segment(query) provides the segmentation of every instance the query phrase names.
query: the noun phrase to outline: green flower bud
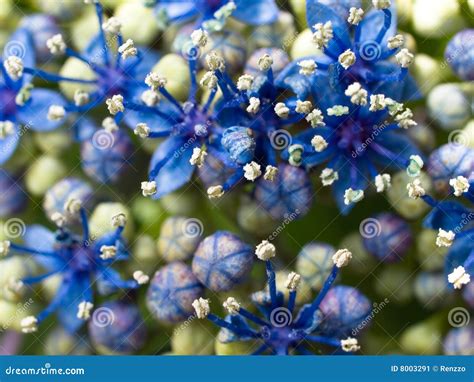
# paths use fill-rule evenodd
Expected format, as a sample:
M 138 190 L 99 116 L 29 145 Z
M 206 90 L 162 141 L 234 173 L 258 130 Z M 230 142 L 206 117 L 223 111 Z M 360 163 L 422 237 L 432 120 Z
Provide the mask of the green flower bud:
M 434 230 L 426 229 L 421 232 L 418 236 L 416 243 L 417 243 L 417 251 L 416 256 L 418 261 L 423 269 L 429 271 L 438 270 L 442 270 L 444 266 L 445 258 L 447 252 L 449 248 L 443 247 L 438 247 L 436 244 L 436 240 L 438 232 Z
M 427 99 L 427 106 L 429 115 L 445 130 L 450 130 L 462 128 L 469 120 L 471 116 L 471 105 L 469 100 L 465 93 L 460 89 L 458 85 L 451 83 L 439 84 L 431 90 Z
M 134 40 L 135 44 L 140 45 L 147 45 L 153 42 L 153 40 L 156 36 L 159 30 L 155 17 L 153 8 L 144 7 L 142 0 L 135 0 L 131 1 L 129 0 L 124 2 L 116 8 L 114 15 L 115 16 L 122 21 L 122 33 L 124 37 L 124 41 L 129 38 Z
M 209 355 L 213 354 L 215 331 L 211 324 L 201 320 L 197 320 L 195 316 L 191 316 L 188 320 L 180 324 L 175 327 L 171 339 L 171 348 L 174 355 Z
M 76 58 L 72 57 L 66 60 L 59 73 L 61 76 L 81 79 L 88 80 L 92 80 L 96 79 L 95 72 L 85 63 Z M 81 90 L 88 93 L 94 92 L 95 86 L 90 84 L 78 83 L 66 81 L 62 81 L 58 84 L 62 92 L 68 99 L 73 100 L 76 90 Z
M 474 149 L 474 120 L 470 120 L 462 131 L 461 133 L 460 142 L 461 143 L 467 147 Z
M 313 32 L 309 29 L 305 29 L 301 32 L 300 32 L 294 41 L 290 51 L 290 55 L 293 61 L 303 57 L 321 54 L 324 54 L 319 50 L 318 50 L 313 42 Z
M 237 220 L 239 225 L 245 230 L 259 236 L 265 236 L 271 233 L 274 228 L 275 228 L 276 224 L 270 215 L 254 201 L 248 198 L 244 198 L 240 204 L 237 213 Z
M 297 289 L 296 304 L 299 305 L 310 302 L 313 297 L 313 294 L 310 287 L 308 283 L 301 278 L 299 285 Z M 277 290 L 282 292 L 286 301 L 288 301 L 290 292 L 286 285 L 286 284 L 290 271 L 277 271 L 276 274 L 276 282 Z
M 460 6 L 457 1 L 435 0 L 415 0 L 413 7 L 412 18 L 414 30 L 418 33 L 426 37 L 435 38 L 439 38 L 453 34 L 464 27 L 465 24 L 460 14 Z
M 45 153 L 53 156 L 57 156 L 63 152 L 67 149 L 71 147 L 72 140 L 69 132 L 60 128 L 60 130 L 56 130 L 47 132 L 35 133 L 34 138 L 35 144 Z
M 6 330 L 10 330 L 21 331 L 21 320 L 28 316 L 33 315 L 34 310 L 35 302 L 31 297 L 21 302 L 16 303 L 0 299 L 0 328 L 2 331 Z
M 148 274 L 152 274 L 156 269 L 160 261 L 156 248 L 155 240 L 149 235 L 143 234 L 136 239 L 133 245 L 132 256 L 131 262 L 130 262 L 128 267 L 132 274 L 135 270 L 139 269 Z
M 169 214 L 174 215 L 179 215 L 192 214 L 193 211 L 195 211 L 197 203 L 195 194 L 189 193 L 178 192 L 174 192 L 166 195 L 162 198 L 160 200 L 162 206 Z
M 295 15 L 296 15 L 297 19 L 297 23 L 300 25 L 307 25 L 306 16 L 306 3 L 305 1 L 297 0 L 290 0 L 289 2 L 292 10 Z
M 403 170 L 392 176 L 392 187 L 387 190 L 387 196 L 393 208 L 403 217 L 407 219 L 414 219 L 423 215 L 430 208 L 423 200 L 419 199 L 415 200 L 409 197 L 406 187 L 408 183 L 413 181 L 413 178 L 410 178 L 404 170 Z M 432 186 L 431 180 L 427 174 L 423 172 L 421 172 L 420 180 L 423 187 L 427 193 L 430 193 Z
M 68 20 L 78 16 L 84 8 L 84 3 L 81 1 L 59 0 L 37 0 L 36 2 L 42 12 L 53 16 L 61 20 Z
M 64 165 L 63 161 L 48 155 L 42 155 L 36 159 L 26 172 L 25 179 L 25 184 L 27 191 L 36 196 L 43 196 L 49 188 L 50 189 L 57 181 L 66 176 L 67 172 L 66 166 Z
M 430 151 L 434 149 L 436 143 L 435 140 L 435 135 L 433 130 L 422 123 L 419 124 L 410 128 L 407 132 L 410 137 L 417 143 L 419 147 L 427 151 Z
M 188 65 L 184 58 L 176 54 L 167 54 L 161 58 L 159 62 L 153 67 L 152 71 L 156 72 L 167 78 L 167 82 L 166 89 L 176 98 L 181 101 L 185 101 L 188 95 L 190 84 L 190 77 Z
M 111 221 L 112 217 L 121 213 L 126 215 L 127 221 L 123 235 L 129 240 L 133 237 L 134 231 L 134 226 L 130 210 L 124 205 L 120 203 L 105 202 L 97 205 L 89 219 L 90 237 L 95 240 L 97 239 L 106 233 L 111 232 L 115 229 L 112 225 Z
M 428 55 L 422 53 L 418 53 L 415 57 L 413 68 L 413 72 L 416 79 L 419 83 L 424 85 L 421 88 L 422 92 L 426 95 L 434 86 L 442 82 L 446 77 L 449 73 L 449 70 L 445 64 L 444 67 L 441 63 Z
M 381 296 L 390 296 L 390 300 L 396 303 L 402 304 L 408 302 L 412 296 L 413 292 L 411 278 L 412 271 L 404 268 L 404 264 L 391 264 L 384 268 L 377 277 L 375 284 L 375 291 Z
M 354 232 L 344 237 L 339 246 L 341 248 L 349 248 L 353 256 L 350 265 L 350 269 L 360 274 L 365 274 L 373 269 L 376 263 L 374 257 L 367 252 L 364 246 L 362 241 L 362 237 L 359 232 Z
M 99 25 L 97 19 L 97 15 L 94 6 L 84 6 L 84 11 L 79 17 L 74 19 L 71 24 L 71 32 L 70 34 L 72 42 L 75 48 L 81 51 L 85 50 L 93 38 L 96 37 L 99 32 Z
M 145 229 L 147 233 L 158 233 L 161 224 L 165 217 L 165 212 L 161 204 L 155 200 L 148 198 L 136 198 L 133 202 L 131 207 L 133 216 L 136 222 L 140 222 L 141 227 Z
M 410 326 L 401 334 L 400 340 L 401 348 L 405 353 L 419 355 L 433 355 L 440 354 L 441 349 L 440 349 L 442 341 L 441 326 L 441 322 L 437 316 Z
M 0 261 L 0 299 L 16 302 L 23 300 L 25 294 L 28 290 L 28 288 L 23 288 L 19 290 L 15 290 L 13 283 L 26 277 L 28 277 L 36 274 L 38 269 L 33 260 L 25 257 L 12 257 Z
M 44 345 L 44 355 L 87 355 L 91 353 L 87 345 L 83 340 L 79 339 L 77 335 L 68 333 L 66 330 L 61 327 L 56 327 L 50 332 L 46 338 Z

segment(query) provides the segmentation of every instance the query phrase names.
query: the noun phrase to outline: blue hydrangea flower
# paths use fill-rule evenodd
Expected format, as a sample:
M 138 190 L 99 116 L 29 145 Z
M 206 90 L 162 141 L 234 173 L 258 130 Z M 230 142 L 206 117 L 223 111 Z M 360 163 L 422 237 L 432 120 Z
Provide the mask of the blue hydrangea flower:
M 34 88 L 32 82 L 32 73 L 36 73 L 35 64 L 35 49 L 31 33 L 25 28 L 19 27 L 10 37 L 4 48 L 3 55 L 0 59 L 0 165 L 4 164 L 14 153 L 22 136 L 30 129 L 40 132 L 53 130 L 61 125 L 64 120 L 66 102 L 60 94 L 49 89 Z
M 19 25 L 27 30 L 31 33 L 38 62 L 44 62 L 51 58 L 51 53 L 47 46 L 47 40 L 55 35 L 60 33 L 60 29 L 56 20 L 52 15 L 41 13 L 28 15 L 22 18 Z
M 386 8 L 381 5 L 365 14 L 361 7 L 361 1 L 351 1 L 341 2 L 333 0 L 324 1 L 316 0 L 307 0 L 306 5 L 306 11 L 308 26 L 314 32 L 313 39 L 315 46 L 321 49 L 322 53 L 306 57 L 299 59 L 290 65 L 282 72 L 277 81 L 279 85 L 289 87 L 303 100 L 308 94 L 315 79 L 321 75 L 329 77 L 331 83 L 341 83 L 345 87 L 354 82 L 359 82 L 372 92 L 381 93 L 398 100 L 416 99 L 420 97 L 416 84 L 408 72 L 408 67 L 413 60 L 413 56 L 407 49 L 403 48 L 403 35 L 397 35 L 397 21 L 395 5 Z M 316 74 L 310 76 L 301 74 L 299 64 L 305 60 L 312 60 L 317 64 L 318 70 Z M 389 60 L 394 54 L 398 63 Z M 349 11 L 349 6 L 354 9 Z
M 176 23 L 183 23 L 197 18 L 196 24 L 200 25 L 204 22 L 214 19 L 221 19 L 223 15 L 219 16 L 216 12 L 227 6 L 233 17 L 244 23 L 257 26 L 258 25 L 268 24 L 276 21 L 278 14 L 278 8 L 274 0 L 234 0 L 235 8 L 234 10 L 230 0 L 200 0 L 196 1 L 192 0 L 155 0 L 155 10 L 159 23 L 163 26 Z
M 61 275 L 61 282 L 56 294 L 48 306 L 35 317 L 29 316 L 22 321 L 23 332 L 29 333 L 37 331 L 38 325 L 53 313 L 57 313 L 59 321 L 68 331 L 73 332 L 79 329 L 90 316 L 94 300 L 94 284 L 100 294 L 104 295 L 123 289 L 133 289 L 146 282 L 146 275 L 139 271 L 134 273 L 135 280 L 122 281 L 120 274 L 111 267 L 117 261 L 126 260 L 129 256 L 122 234 L 125 224 L 125 216 L 121 214 L 113 217 L 111 228 L 116 227 L 114 231 L 97 238 L 90 235 L 88 222 L 85 210 L 77 199 L 70 198 L 66 203 L 69 213 L 79 213 L 82 226 L 82 235 L 77 235 L 64 226 L 65 219 L 60 213 L 52 217 L 60 227 L 55 233 L 40 225 L 34 225 L 27 227 L 24 237 L 24 245 L 17 244 L 7 241 L 1 242 L 1 254 L 5 256 L 10 252 L 20 255 L 30 255 L 46 269 L 45 273 L 38 276 L 29 277 L 18 281 L 19 287 L 28 287 L 43 281 L 54 275 Z
M 464 287 L 468 284 L 472 287 L 472 283 L 471 279 L 474 274 L 474 210 L 473 206 L 474 200 L 474 181 L 471 174 L 470 180 L 461 175 L 451 179 L 449 183 L 453 191 L 453 195 L 459 199 L 463 199 L 465 203 L 446 199 L 438 201 L 429 195 L 421 195 L 421 198 L 432 207 L 432 210 L 427 216 L 424 221 L 424 226 L 428 228 L 438 230 L 438 235 L 436 241 L 437 246 L 449 248 L 445 263 L 445 275 L 448 282 L 456 289 L 460 289 Z M 468 302 L 473 303 L 468 290 L 465 295 Z
M 147 329 L 145 324 L 136 305 L 125 301 L 112 301 L 100 305 L 94 312 L 91 319 L 88 323 L 88 330 L 91 341 L 95 348 L 102 354 L 125 355 L 137 353 L 145 343 L 147 338 Z
M 325 165 L 320 176 L 323 186 L 332 186 L 333 195 L 340 210 L 344 213 L 348 213 L 356 203 L 363 199 L 364 192 L 371 182 L 375 184 L 378 192 L 384 192 L 390 185 L 390 175 L 384 172 L 391 169 L 406 168 L 415 160 L 421 160 L 422 154 L 404 131 L 416 124 L 410 109 L 381 93 L 373 94 L 366 90 L 358 81 L 343 89 L 338 84 L 336 89 L 332 88 L 326 77 L 318 77 L 312 95 L 318 108 L 310 108 L 311 112 L 306 112 L 306 119 L 313 128 L 308 128 L 292 137 L 292 143 L 285 151 L 283 156 L 293 165 L 304 167 L 307 171 L 321 165 Z
M 457 76 L 466 81 L 474 81 L 474 58 L 473 60 L 474 52 L 474 29 L 466 29 L 457 33 L 450 41 L 447 46 L 444 54 L 446 60 Z
M 193 304 L 198 318 L 207 318 L 222 329 L 218 337 L 221 342 L 248 341 L 255 341 L 258 345 L 253 354 L 261 354 L 267 351 L 271 354 L 284 355 L 295 352 L 301 354 L 314 354 L 308 349 L 308 345 L 315 344 L 327 345 L 346 352 L 353 352 L 360 349 L 356 338 L 347 337 L 370 313 L 372 307 L 370 301 L 354 288 L 338 286 L 331 289 L 341 267 L 346 266 L 353 255 L 346 249 L 337 251 L 333 256 L 333 267 L 316 298 L 311 303 L 303 305 L 296 313 L 295 308 L 298 285 L 302 277 L 291 271 L 285 284 L 289 294 L 288 301 L 285 301 L 284 292 L 277 290 L 273 265 L 270 259 L 275 255 L 275 247 L 267 241 L 263 241 L 256 249 L 256 254 L 259 259 L 265 261 L 268 279 L 268 289 L 252 294 L 252 301 L 261 315 L 256 315 L 247 309 L 233 297 L 229 297 L 223 305 L 229 314 L 223 319 L 210 312 L 210 301 L 203 298 L 196 299 Z

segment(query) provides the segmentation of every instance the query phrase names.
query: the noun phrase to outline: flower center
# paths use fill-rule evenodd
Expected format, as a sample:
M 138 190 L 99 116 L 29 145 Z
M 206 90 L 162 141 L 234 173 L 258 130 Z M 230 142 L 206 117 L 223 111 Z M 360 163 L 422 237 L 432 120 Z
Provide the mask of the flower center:
M 105 68 L 104 73 L 99 76 L 99 86 L 103 93 L 107 96 L 112 96 L 116 94 L 120 94 L 125 90 L 125 83 L 126 79 L 123 73 L 120 69 L 110 68 Z

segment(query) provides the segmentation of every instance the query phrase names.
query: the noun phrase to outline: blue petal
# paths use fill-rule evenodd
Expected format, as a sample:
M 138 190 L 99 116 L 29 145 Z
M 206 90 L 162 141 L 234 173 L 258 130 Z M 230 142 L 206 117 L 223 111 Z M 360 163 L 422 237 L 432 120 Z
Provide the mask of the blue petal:
M 432 210 L 426 217 L 423 223 L 424 227 L 433 229 L 437 229 L 441 228 L 445 230 L 457 230 L 467 225 L 462 223 L 468 216 L 471 211 L 461 204 L 457 202 L 449 201 L 439 203 L 436 207 L 435 206 Z
M 10 38 L 4 47 L 3 54 L 4 59 L 8 57 L 13 55 L 17 56 L 21 58 L 25 67 L 33 68 L 35 65 L 35 49 L 34 44 L 31 33 L 24 27 L 19 27 L 10 37 Z M 28 74 L 24 74 L 22 77 L 23 84 L 28 83 L 32 80 L 32 75 Z
M 192 18 L 199 12 L 199 8 L 194 0 L 160 0 L 155 8 L 155 12 L 158 13 L 165 11 L 168 19 L 171 22 L 184 22 Z
M 254 25 L 259 25 L 272 23 L 276 21 L 278 17 L 278 8 L 274 0 L 235 0 L 236 8 L 232 15 L 232 16 L 241 21 L 247 24 Z
M 374 41 L 382 28 L 384 24 L 385 13 L 381 10 L 371 9 L 363 18 L 359 25 L 360 31 L 360 43 L 362 44 L 369 41 Z M 382 53 L 388 50 L 387 44 L 388 38 L 392 37 L 396 34 L 397 28 L 397 13 L 394 1 L 388 10 L 391 12 L 391 23 L 389 28 L 385 34 L 380 44 L 382 48 Z
M 351 202 L 348 206 L 344 204 L 344 196 L 345 192 L 348 188 L 365 190 L 368 185 L 368 177 L 367 170 L 361 161 L 354 164 L 357 168 L 355 171 L 351 165 L 351 160 L 341 157 L 334 167 L 338 174 L 339 179 L 332 185 L 332 192 L 339 209 L 344 216 L 349 213 L 356 204 Z
M 155 64 L 159 61 L 160 55 L 146 47 L 141 46 L 137 47 L 141 57 L 132 57 L 127 59 L 122 65 L 125 72 L 134 77 L 127 86 L 134 86 L 136 83 L 136 81 L 144 81 L 147 74 L 151 71 Z M 137 59 L 139 61 L 137 64 Z
M 150 165 L 150 171 L 154 168 L 157 163 L 167 158 L 167 162 L 160 170 L 157 176 L 153 179 L 157 185 L 157 193 L 152 197 L 157 199 L 165 195 L 178 189 L 190 180 L 194 170 L 194 166 L 189 163 L 192 153 L 194 147 L 198 147 L 200 143 L 196 140 L 192 141 L 192 138 L 186 139 L 186 137 L 170 137 L 161 143 L 153 155 Z
M 54 232 L 51 231 L 45 227 L 40 225 L 32 225 L 27 227 L 26 231 L 23 237 L 24 243 L 27 247 L 32 248 L 39 251 L 46 252 L 54 252 L 54 245 L 56 241 Z M 43 256 L 39 256 L 35 255 L 34 257 L 35 261 L 44 267 L 49 270 L 57 269 L 64 265 L 63 262 L 58 260 L 54 258 Z
M 448 253 L 446 257 L 445 266 L 445 271 L 446 279 L 449 274 L 452 273 L 453 269 L 459 266 L 467 266 L 466 272 L 472 276 L 474 272 L 474 265 L 471 259 L 474 258 L 474 252 L 472 244 L 472 236 L 466 236 L 460 239 L 456 239 L 450 248 Z M 469 257 L 469 261 L 467 261 Z
M 86 58 L 92 63 L 96 65 L 105 65 L 106 61 L 106 53 L 108 53 L 110 59 L 111 57 L 110 48 L 106 51 L 103 46 L 102 38 L 100 33 L 99 33 L 91 39 L 88 44 L 84 50 L 83 55 Z
M 66 106 L 66 102 L 62 96 L 57 92 L 47 89 L 41 89 L 37 88 L 31 90 L 31 97 L 25 105 L 19 108 L 17 115 L 19 120 L 26 125 L 28 125 L 32 130 L 39 131 L 50 131 L 60 126 L 65 120 L 53 121 L 49 120 L 47 117 L 49 107 L 53 105 Z
M 92 137 L 97 130 L 96 124 L 91 119 L 87 118 L 78 119 L 72 127 L 74 131 L 74 139 L 78 141 L 78 142 L 82 142 L 92 138 Z
M 341 41 L 345 47 L 343 50 L 334 40 L 334 38 L 330 41 L 327 49 L 337 55 L 344 50 L 350 48 L 351 44 L 348 26 L 346 20 L 342 18 L 334 11 L 332 9 L 316 0 L 307 0 L 306 7 L 306 14 L 308 27 L 312 28 L 316 23 L 325 23 L 331 20 L 334 33 Z
M 59 320 L 66 330 L 72 333 L 76 332 L 84 323 L 85 321 L 78 318 L 77 313 L 78 305 L 83 301 L 93 302 L 92 299 L 91 280 L 88 272 L 83 272 L 81 273 L 76 273 L 71 275 L 69 280 L 63 282 L 68 284 L 66 285 L 62 285 L 61 288 L 68 288 L 68 291 L 63 298 L 61 306 L 57 312 Z
M 361 1 L 359 0 L 319 0 L 319 2 L 327 6 L 335 11 L 339 16 L 340 17 L 344 19 L 347 19 L 349 15 L 349 11 L 350 7 L 361 8 Z
M 10 135 L 3 139 L 0 139 L 0 165 L 2 165 L 12 156 L 15 151 L 20 139 L 20 134 L 18 134 L 18 128 L 15 124 L 14 129 L 14 133 Z

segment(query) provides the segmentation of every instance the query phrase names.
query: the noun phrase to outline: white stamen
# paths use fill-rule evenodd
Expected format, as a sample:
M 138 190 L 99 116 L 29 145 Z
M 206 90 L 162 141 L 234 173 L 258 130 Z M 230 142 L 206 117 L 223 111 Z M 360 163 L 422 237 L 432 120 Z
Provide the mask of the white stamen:
M 452 244 L 455 238 L 455 236 L 454 232 L 450 230 L 446 231 L 440 228 L 436 239 L 436 245 L 439 247 L 450 247 Z
M 156 194 L 157 190 L 157 186 L 155 181 L 142 181 L 141 184 L 142 195 L 146 197 Z
M 276 249 L 274 245 L 268 241 L 267 240 L 263 240 L 260 244 L 257 245 L 255 252 L 257 258 L 263 261 L 267 261 L 272 258 L 275 257 L 276 253 Z
M 294 272 L 290 272 L 287 277 L 287 279 L 285 283 L 285 286 L 288 290 L 292 291 L 296 291 L 301 281 L 301 275 L 298 274 Z
M 112 216 L 111 220 L 112 226 L 116 228 L 121 227 L 125 227 L 125 226 L 127 222 L 127 218 L 125 214 L 123 213 L 119 213 L 113 216 Z
M 468 179 L 463 176 L 457 176 L 456 178 L 452 178 L 449 182 L 450 186 L 454 189 L 454 195 L 458 197 L 462 195 L 464 193 L 468 192 L 470 185 Z
M 148 283 L 150 279 L 150 277 L 140 270 L 138 270 L 133 273 L 133 277 L 136 282 L 140 285 L 144 285 Z
M 260 164 L 257 163 L 253 161 L 249 163 L 248 163 L 243 167 L 244 173 L 244 177 L 248 180 L 254 182 L 262 173 Z
M 100 258 L 104 260 L 108 260 L 113 258 L 116 256 L 117 252 L 117 247 L 112 245 L 110 246 L 106 245 L 102 245 L 100 248 L 101 255 L 100 253 Z
M 425 191 L 421 184 L 421 180 L 419 178 L 415 178 L 413 182 L 407 184 L 408 196 L 413 199 L 417 199 L 425 195 Z
M 304 147 L 300 144 L 293 144 L 288 147 L 289 158 L 288 161 L 292 166 L 300 166 L 302 163 L 302 156 L 304 152 Z
M 57 121 L 62 120 L 65 116 L 66 112 L 63 106 L 59 105 L 51 105 L 48 110 L 47 117 L 48 120 L 53 121 Z
M 85 105 L 89 102 L 90 98 L 90 97 L 89 93 L 79 89 L 77 89 L 74 94 L 74 102 L 75 106 L 81 106 Z
M 372 0 L 373 6 L 377 9 L 381 10 L 384 9 L 388 9 L 391 5 L 391 0 Z
M 347 249 L 339 249 L 332 257 L 333 262 L 336 267 L 339 268 L 347 266 L 352 258 L 352 253 Z
M 297 63 L 300 68 L 299 73 L 303 75 L 308 76 L 312 75 L 316 71 L 317 65 L 315 61 L 310 59 L 306 59 L 308 60 L 303 60 Z
M 240 309 L 240 305 L 235 298 L 231 297 L 228 297 L 226 301 L 223 303 L 223 307 L 227 310 L 228 313 L 233 315 L 238 313 Z
M 249 105 L 246 109 L 247 112 L 251 114 L 255 114 L 259 111 L 260 105 L 261 103 L 259 99 L 255 97 L 251 97 L 249 100 Z
M 252 86 L 254 81 L 254 77 L 248 74 L 244 74 L 238 78 L 237 84 L 237 88 L 242 91 L 245 91 L 251 89 Z
M 454 289 L 461 289 L 463 285 L 469 284 L 470 280 L 470 275 L 468 274 L 463 266 L 458 266 L 458 267 L 454 269 L 452 273 L 448 275 L 448 282 L 452 284 L 453 284 Z
M 332 21 L 328 21 L 324 24 L 322 23 L 318 23 L 313 26 L 315 30 L 312 37 L 313 42 L 315 43 L 318 49 L 322 49 L 328 46 L 329 42 L 333 37 Z
M 77 318 L 85 321 L 89 320 L 91 316 L 91 312 L 94 306 L 91 302 L 85 301 L 81 301 L 83 302 L 79 303 L 78 308 Z
M 268 71 L 271 67 L 273 63 L 273 60 L 271 56 L 267 54 L 265 54 L 259 58 L 257 64 L 260 70 L 263 71 Z
M 317 109 L 313 109 L 306 117 L 306 121 L 310 122 L 312 127 L 315 128 L 319 126 L 325 126 L 324 118 L 321 110 Z
M 214 89 L 217 86 L 218 80 L 217 76 L 214 73 L 214 71 L 207 71 L 204 75 L 200 81 L 200 86 L 205 87 L 210 90 Z
M 364 13 L 363 9 L 359 8 L 351 7 L 349 10 L 349 16 L 347 20 L 350 24 L 354 25 L 358 25 L 362 19 Z
M 361 348 L 359 347 L 357 339 L 349 337 L 347 339 L 343 340 L 341 340 L 341 348 L 346 352 L 355 352 L 359 350 Z
M 143 103 L 149 107 L 153 107 L 157 105 L 159 102 L 161 98 L 160 94 L 156 91 L 152 89 L 147 89 L 142 93 L 140 98 Z
M 106 117 L 102 122 L 102 126 L 107 132 L 112 133 L 115 131 L 117 131 L 119 128 L 115 121 L 112 117 Z
M 57 227 L 62 227 L 64 226 L 66 222 L 66 218 L 62 214 L 58 212 L 54 212 L 50 217 L 51 220 L 55 223 Z
M 120 33 L 122 25 L 121 21 L 116 17 L 110 17 L 109 19 L 102 24 L 102 28 L 105 32 L 110 34 L 113 35 L 117 35 Z
M 202 319 L 206 318 L 209 314 L 210 313 L 210 309 L 209 300 L 207 299 L 200 298 L 193 301 L 192 305 L 195 311 L 196 315 L 198 319 Z
M 389 113 L 392 116 L 402 111 L 404 106 L 402 103 L 397 102 L 392 99 L 388 97 L 385 97 L 385 105 L 388 107 Z
M 204 30 L 200 28 L 196 30 L 194 30 L 191 34 L 191 39 L 194 45 L 201 47 L 205 47 L 207 45 L 208 41 L 208 33 Z
M 3 258 L 7 256 L 9 252 L 11 243 L 7 240 L 3 240 L 5 241 L 0 241 L 0 258 Z
M 4 62 L 3 64 L 6 71 L 11 78 L 12 79 L 16 81 L 17 80 L 22 77 L 24 67 L 23 62 L 21 58 L 17 56 L 9 56 Z
M 383 174 L 379 174 L 375 177 L 375 181 L 376 191 L 379 193 L 383 192 L 391 187 L 391 178 L 390 174 L 384 173 Z
M 314 148 L 316 152 L 321 152 L 325 150 L 328 146 L 328 142 L 323 137 L 319 135 L 316 135 L 312 138 L 311 143 L 311 144 Z
M 406 108 L 403 112 L 395 116 L 395 121 L 397 122 L 398 126 L 404 129 L 408 129 L 409 128 L 417 125 L 417 122 L 412 119 L 413 118 L 413 114 L 411 110 L 412 109 Z
M 385 109 L 386 105 L 385 100 L 385 95 L 383 94 L 374 94 L 370 95 L 370 104 L 369 111 L 373 112 Z
M 354 203 L 360 202 L 364 197 L 365 195 L 363 190 L 362 189 L 358 189 L 354 190 L 351 188 L 349 188 L 345 190 L 344 197 L 344 204 L 347 205 Z
M 297 100 L 296 102 L 296 106 L 295 110 L 297 113 L 304 114 L 309 114 L 311 111 L 313 107 L 312 103 L 309 101 L 305 101 Z
M 278 173 L 278 171 L 279 171 L 277 167 L 271 165 L 267 165 L 266 168 L 264 176 L 264 179 L 269 181 L 273 181 Z
M 145 80 L 145 84 L 149 86 L 151 89 L 156 90 L 159 88 L 161 88 L 165 87 L 167 83 L 167 79 L 163 76 L 158 73 L 154 72 L 150 72 L 146 77 Z
M 409 49 L 403 48 L 395 55 L 397 61 L 402 68 L 406 68 L 410 66 L 413 63 L 414 59 L 414 55 L 407 50 Z
M 210 70 L 214 71 L 218 70 L 222 72 L 225 68 L 225 62 L 222 56 L 221 56 L 215 51 L 211 51 L 210 53 L 206 55 L 206 62 Z
M 390 49 L 396 49 L 404 45 L 404 36 L 400 34 L 398 34 L 394 36 L 389 38 L 387 43 L 387 47 Z
M 60 55 L 65 53 L 67 46 L 61 34 L 57 34 L 55 35 L 54 35 L 46 41 L 46 45 L 52 55 Z
M 285 103 L 281 102 L 280 102 L 275 105 L 274 110 L 278 117 L 282 118 L 283 119 L 287 118 L 290 112 L 290 110 L 286 105 Z
M 349 114 L 349 108 L 346 106 L 339 105 L 335 105 L 330 108 L 327 109 L 327 112 L 328 116 L 340 116 Z
M 150 130 L 149 126 L 145 123 L 138 123 L 135 128 L 134 130 L 134 134 L 139 136 L 141 138 L 147 138 L 149 135 L 150 134 Z
M 195 165 L 199 168 L 201 168 L 204 164 L 205 159 L 208 154 L 205 150 L 197 147 L 193 149 L 193 152 L 191 157 L 189 161 L 191 165 Z
M 330 168 L 326 168 L 321 172 L 320 176 L 323 186 L 327 186 L 331 185 L 336 181 L 339 179 L 338 176 L 338 172 Z
M 354 82 L 353 84 L 349 85 L 345 91 L 345 95 L 351 97 L 350 101 L 354 104 L 364 106 L 367 104 L 367 96 L 368 94 L 366 90 L 362 88 L 361 84 L 358 82 Z
M 132 57 L 136 56 L 138 52 L 136 46 L 135 48 L 134 43 L 132 39 L 127 39 L 127 41 L 118 48 L 118 51 L 121 55 L 122 59 L 127 59 L 128 57 Z
M 113 97 L 107 99 L 106 102 L 107 107 L 110 114 L 115 115 L 120 112 L 123 112 L 124 110 L 123 100 L 123 96 L 119 94 L 115 95 L 111 96 Z
M 64 206 L 64 210 L 73 215 L 78 214 L 82 207 L 82 204 L 80 200 L 72 197 L 69 197 L 65 203 Z
M 38 328 L 37 326 L 38 322 L 37 318 L 33 316 L 27 316 L 21 320 L 21 324 L 22 332 L 26 334 L 37 332 Z
M 355 63 L 356 59 L 356 57 L 354 53 L 349 49 L 346 50 L 346 51 L 339 55 L 338 60 L 338 62 L 342 65 L 344 69 L 347 69 Z
M 15 132 L 14 125 L 11 121 L 7 120 L 3 121 L 0 121 L 0 139 L 3 139 L 11 135 Z
M 222 186 L 220 185 L 216 185 L 218 186 L 212 186 L 207 189 L 207 194 L 210 200 L 211 199 L 216 199 L 221 197 L 224 195 L 224 191 Z

